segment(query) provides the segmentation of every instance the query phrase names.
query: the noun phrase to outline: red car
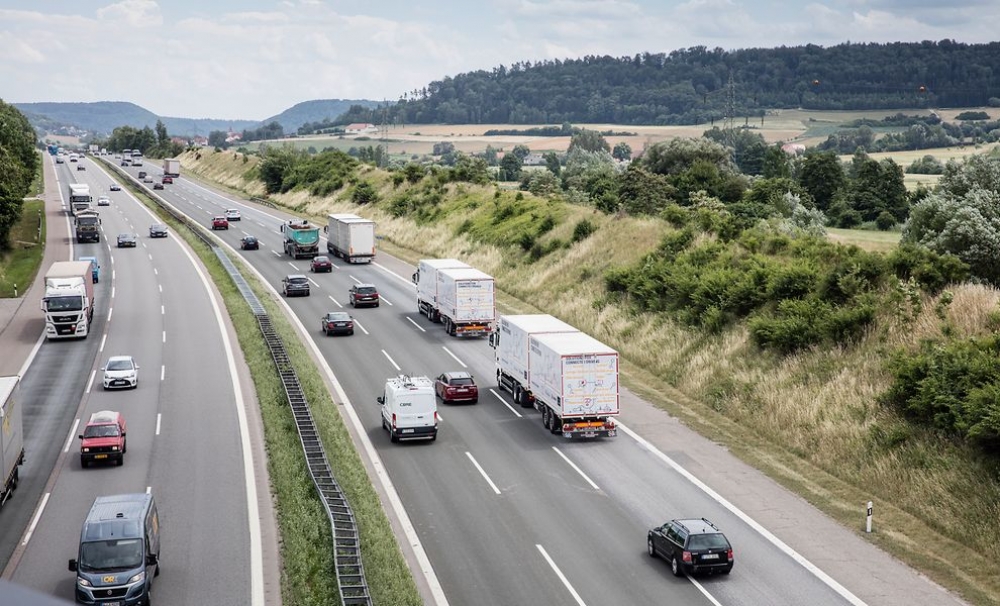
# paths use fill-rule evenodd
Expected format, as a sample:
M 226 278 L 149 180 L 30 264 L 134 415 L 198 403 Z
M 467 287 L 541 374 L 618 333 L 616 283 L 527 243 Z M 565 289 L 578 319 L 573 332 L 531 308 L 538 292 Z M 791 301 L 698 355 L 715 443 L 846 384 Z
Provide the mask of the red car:
M 223 216 L 217 216 L 213 218 L 212 229 L 215 230 L 221 229 L 228 230 L 229 226 L 228 220 Z
M 350 305 L 356 307 L 364 305 L 369 306 L 379 307 L 380 302 L 378 290 L 374 285 L 361 283 L 353 286 L 349 289 L 349 299 Z
M 321 255 L 322 256 L 317 256 L 312 259 L 309 271 L 318 273 L 321 272 L 332 272 L 333 266 L 329 258 Z
M 173 184 L 173 178 L 170 176 L 166 176 L 166 175 L 162 177 L 161 183 L 164 184 Z
M 126 436 L 126 423 L 121 413 L 113 411 L 100 411 L 93 414 L 86 426 L 83 433 L 79 435 L 81 442 L 80 454 L 82 467 L 86 468 L 93 462 L 99 462 L 114 461 L 116 465 L 122 465 L 127 447 Z
M 468 372 L 462 371 L 445 372 L 438 376 L 435 381 L 435 388 L 437 396 L 441 398 L 443 402 L 468 402 L 474 404 L 478 403 L 478 388 L 475 383 L 473 378 Z

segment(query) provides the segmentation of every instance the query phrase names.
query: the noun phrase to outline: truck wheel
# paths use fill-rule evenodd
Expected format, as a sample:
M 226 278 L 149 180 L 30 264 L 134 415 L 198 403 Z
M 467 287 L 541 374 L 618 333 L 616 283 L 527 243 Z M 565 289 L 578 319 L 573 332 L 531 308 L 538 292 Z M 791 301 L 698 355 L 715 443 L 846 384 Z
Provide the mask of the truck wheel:
M 542 420 L 543 426 L 551 431 L 550 428 L 549 409 L 546 407 L 542 409 Z
M 399 441 L 399 437 L 396 434 L 392 433 L 391 427 L 389 430 L 390 434 L 390 440 L 392 443 L 396 443 Z
M 552 412 L 550 410 L 550 432 L 553 434 L 560 434 L 562 429 L 562 423 L 560 418 Z
M 14 473 L 11 486 L 12 486 L 12 490 L 16 489 L 18 487 L 19 481 L 19 471 L 17 467 L 15 467 Z

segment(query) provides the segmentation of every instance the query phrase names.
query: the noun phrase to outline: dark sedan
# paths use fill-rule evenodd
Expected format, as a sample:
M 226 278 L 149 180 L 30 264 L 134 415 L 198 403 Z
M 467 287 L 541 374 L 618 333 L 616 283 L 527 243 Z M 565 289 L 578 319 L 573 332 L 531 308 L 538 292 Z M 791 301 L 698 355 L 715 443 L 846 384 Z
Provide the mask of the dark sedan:
M 246 236 L 241 239 L 240 246 L 242 250 L 259 250 L 259 242 L 255 236 Z
M 149 231 L 149 238 L 164 238 L 168 236 L 167 226 L 164 224 L 155 224 L 150 226 Z
M 353 319 L 347 312 L 330 312 L 321 318 L 321 329 L 326 336 L 339 334 L 354 335 L 354 324 Z
M 137 238 L 135 234 L 129 233 L 122 233 L 117 236 L 117 248 L 132 247 L 137 247 Z
M 158 182 L 153 184 L 153 189 L 156 190 L 163 190 L 164 188 L 163 184 Z
M 333 264 L 327 256 L 320 255 L 312 259 L 310 266 L 310 271 L 315 273 L 324 272 L 332 272 Z

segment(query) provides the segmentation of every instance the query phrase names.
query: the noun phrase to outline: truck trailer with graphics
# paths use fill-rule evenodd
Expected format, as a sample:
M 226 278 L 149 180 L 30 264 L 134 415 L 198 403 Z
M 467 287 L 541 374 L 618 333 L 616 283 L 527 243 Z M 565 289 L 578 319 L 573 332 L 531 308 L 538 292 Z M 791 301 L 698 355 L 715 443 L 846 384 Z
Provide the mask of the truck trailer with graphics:
M 506 390 L 512 394 L 514 402 L 522 407 L 532 407 L 536 401 L 529 387 L 531 371 L 529 360 L 529 340 L 531 336 L 555 333 L 575 333 L 580 332 L 574 327 L 550 315 L 544 314 L 532 314 L 530 315 L 501 315 L 498 319 L 496 329 L 490 336 L 489 341 L 491 346 L 495 351 L 497 384 L 500 390 Z
M 490 334 L 495 320 L 495 285 L 493 277 L 475 268 L 450 268 L 437 271 L 437 314 L 449 335 L 463 337 L 476 337 Z

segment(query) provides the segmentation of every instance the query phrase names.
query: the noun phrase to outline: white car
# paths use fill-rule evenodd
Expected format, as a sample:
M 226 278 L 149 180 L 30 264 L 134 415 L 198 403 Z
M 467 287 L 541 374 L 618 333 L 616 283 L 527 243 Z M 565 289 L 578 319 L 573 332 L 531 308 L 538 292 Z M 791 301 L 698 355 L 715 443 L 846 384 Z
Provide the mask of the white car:
M 105 390 L 117 388 L 123 388 L 136 389 L 138 382 L 138 373 L 139 367 L 135 362 L 132 356 L 126 356 L 112 356 L 108 361 L 107 365 L 101 368 L 104 373 L 103 382 L 103 386 Z
M 241 221 L 241 216 L 239 209 L 228 209 L 225 211 L 225 215 L 228 221 Z
M 106 196 L 100 196 L 98 199 L 97 205 L 100 206 L 110 206 L 110 198 Z

